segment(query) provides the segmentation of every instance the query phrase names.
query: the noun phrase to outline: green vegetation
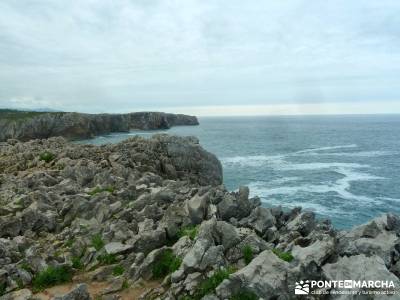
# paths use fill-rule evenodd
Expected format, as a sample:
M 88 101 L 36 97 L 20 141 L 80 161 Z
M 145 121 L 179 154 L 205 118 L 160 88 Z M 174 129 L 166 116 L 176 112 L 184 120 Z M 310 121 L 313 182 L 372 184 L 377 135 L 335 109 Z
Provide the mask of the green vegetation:
M 103 248 L 105 244 L 100 234 L 97 234 L 93 236 L 91 242 L 92 246 L 98 251 L 102 249 Z
M 0 119 L 2 119 L 12 121 L 16 121 L 28 119 L 47 113 L 45 112 L 27 111 L 23 111 L 8 109 L 0 109 Z
M 123 285 L 122 283 L 122 288 L 123 290 L 129 288 L 129 284 L 127 280 L 124 280 Z
M 113 270 L 113 274 L 114 276 L 118 276 L 122 275 L 125 271 L 124 267 L 120 265 L 118 265 L 114 267 Z
M 70 238 L 72 239 L 68 239 L 65 243 L 65 246 L 71 248 L 73 246 L 74 242 L 75 242 L 73 238 Z
M 82 262 L 81 257 L 74 256 L 74 258 L 73 256 L 71 260 L 72 262 L 72 266 L 74 269 L 81 270 L 84 268 L 84 264 Z
M 61 266 L 57 267 L 49 266 L 49 267 L 35 276 L 32 283 L 34 291 L 40 291 L 48 287 L 68 282 L 72 280 L 72 270 L 65 266 Z
M 20 268 L 28 272 L 33 273 L 32 267 L 26 262 L 23 262 L 20 266 Z
M 243 256 L 245 261 L 246 265 L 250 263 L 252 260 L 254 256 L 253 250 L 250 245 L 245 245 L 242 249 Z
M 273 250 L 271 251 L 281 259 L 287 262 L 291 262 L 294 258 L 292 254 L 289 252 L 285 252 L 280 250 L 276 248 L 272 249 Z
M 189 226 L 181 228 L 178 232 L 178 237 L 180 238 L 184 236 L 188 236 L 191 240 L 194 240 L 197 235 L 198 227 L 198 226 L 189 225 Z
M 215 288 L 224 280 L 229 278 L 230 274 L 235 273 L 236 269 L 231 267 L 227 268 L 221 269 L 217 271 L 210 277 L 201 282 L 196 291 L 194 297 L 195 300 L 198 300 L 202 298 L 206 295 L 211 293 L 214 292 Z
M 39 160 L 44 161 L 47 163 L 48 163 L 55 159 L 55 155 L 52 153 L 48 151 L 44 151 L 46 152 L 41 153 L 39 157 Z
M 247 291 L 240 291 L 240 292 L 234 295 L 229 299 L 232 300 L 258 300 L 259 298 L 258 296 L 251 292 Z
M 92 190 L 93 191 L 91 191 L 87 193 L 91 196 L 93 196 L 97 194 L 103 192 L 107 192 L 112 193 L 116 190 L 115 189 L 114 187 L 109 187 L 103 188 L 97 187 Z
M 99 255 L 97 258 L 98 261 L 103 265 L 108 265 L 113 264 L 117 262 L 117 258 L 116 255 L 112 254 L 110 254 L 104 253 L 106 254 Z
M 182 260 L 178 257 L 174 255 L 172 250 L 168 249 L 163 252 L 163 253 L 159 260 L 155 263 L 152 270 L 153 276 L 155 278 L 163 278 L 167 275 L 174 272 L 175 271 L 180 267 Z
M 6 285 L 7 284 L 3 283 L 1 284 L 0 285 L 0 296 L 4 295 L 6 291 Z
M 18 289 L 22 289 L 24 286 L 24 284 L 21 278 L 16 278 L 18 279 L 15 279 L 16 284 L 17 282 Z

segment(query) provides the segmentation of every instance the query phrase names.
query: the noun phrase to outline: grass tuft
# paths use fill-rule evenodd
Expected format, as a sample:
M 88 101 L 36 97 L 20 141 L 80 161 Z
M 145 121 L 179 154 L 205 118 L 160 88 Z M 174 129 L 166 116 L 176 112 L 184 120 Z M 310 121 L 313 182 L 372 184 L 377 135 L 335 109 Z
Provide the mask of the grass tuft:
M 242 248 L 242 252 L 246 265 L 250 263 L 253 259 L 254 255 L 253 250 L 250 245 L 246 245 Z
M 113 274 L 114 276 L 118 276 L 122 275 L 125 271 L 124 267 L 120 265 L 118 265 L 114 267 L 113 270 Z
M 188 236 L 191 240 L 194 240 L 196 238 L 198 230 L 198 226 L 195 226 L 191 225 L 186 227 L 181 228 L 178 232 L 178 238 L 180 238 L 184 236 Z
M 108 265 L 113 264 L 117 262 L 117 258 L 116 255 L 112 254 L 110 254 L 104 253 L 106 254 L 99 255 L 97 258 L 97 259 L 100 263 L 104 265 Z
M 109 187 L 103 188 L 97 187 L 92 190 L 93 191 L 91 191 L 87 193 L 91 196 L 93 196 L 99 193 L 106 192 L 112 193 L 116 190 L 115 189 L 114 187 Z
M 105 244 L 100 234 L 95 234 L 92 238 L 91 243 L 92 245 L 96 250 L 97 251 L 101 250 L 104 246 Z
M 72 262 L 72 266 L 74 269 L 81 270 L 84 268 L 84 264 L 82 262 L 81 257 L 74 256 L 74 258 L 73 256 L 71 260 Z
M 66 266 L 60 266 L 56 267 L 50 266 L 49 267 L 35 276 L 32 282 L 33 290 L 36 291 L 40 291 L 48 287 L 68 282 L 72 280 L 72 270 Z
M 0 286 L 0 296 L 4 295 L 6 291 L 6 284 L 5 283 L 1 283 Z
M 179 269 L 180 266 L 182 261 L 181 258 L 178 257 L 174 255 L 172 250 L 168 249 L 163 252 L 163 253 L 159 260 L 155 263 L 152 270 L 153 276 L 155 279 L 163 278 L 167 275 Z
M 232 300 L 257 300 L 260 298 L 257 295 L 251 292 L 247 291 L 240 291 L 240 292 L 234 295 L 229 299 Z
M 44 151 L 46 152 L 41 153 L 39 157 L 39 160 L 44 161 L 47 163 L 48 163 L 55 159 L 55 154 L 52 153 L 48 151 Z
M 272 249 L 273 250 L 271 251 L 281 259 L 287 262 L 291 262 L 294 258 L 292 254 L 289 252 L 285 252 L 280 250 L 276 248 Z
M 224 268 L 217 271 L 210 277 L 201 282 L 196 291 L 194 297 L 195 300 L 198 300 L 211 293 L 215 290 L 218 285 L 222 283 L 222 281 L 229 278 L 230 274 L 235 273 L 236 269 L 231 267 L 229 268 Z

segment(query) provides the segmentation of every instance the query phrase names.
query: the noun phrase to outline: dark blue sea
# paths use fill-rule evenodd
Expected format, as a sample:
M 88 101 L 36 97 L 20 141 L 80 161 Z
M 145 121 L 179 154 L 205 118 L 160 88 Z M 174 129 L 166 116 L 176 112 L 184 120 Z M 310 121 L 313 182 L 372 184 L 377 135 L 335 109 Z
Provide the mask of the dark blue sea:
M 166 131 L 133 131 L 129 133 L 117 133 L 99 137 L 85 142 L 96 144 L 115 143 L 134 135 L 148 136 L 162 132 L 178 135 L 193 135 L 198 137 L 203 147 L 218 156 L 224 166 L 224 183 L 228 189 L 235 190 L 241 185 L 248 185 L 253 196 L 258 195 L 265 206 L 280 205 L 286 208 L 301 206 L 305 209 L 314 211 L 319 217 L 330 218 L 337 228 L 346 228 L 363 223 L 385 212 L 400 212 L 400 115 L 390 115 L 360 116 L 341 116 L 227 117 L 200 118 L 200 126 L 189 126 L 175 127 Z

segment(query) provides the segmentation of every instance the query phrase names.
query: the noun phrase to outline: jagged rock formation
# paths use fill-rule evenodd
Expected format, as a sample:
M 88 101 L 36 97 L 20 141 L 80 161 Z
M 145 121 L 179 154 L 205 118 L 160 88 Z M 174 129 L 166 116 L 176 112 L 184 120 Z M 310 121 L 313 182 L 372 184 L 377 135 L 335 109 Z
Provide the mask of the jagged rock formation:
M 295 282 L 302 280 L 392 280 L 397 290 L 400 285 L 400 217 L 388 214 L 348 231 L 336 231 L 327 220 L 318 220 L 312 212 L 304 212 L 299 208 L 287 211 L 279 207 L 261 208 L 259 198 L 249 198 L 249 189 L 243 186 L 236 192 L 228 192 L 222 184 L 222 168 L 215 156 L 202 149 L 195 138 L 182 138 L 159 135 L 151 139 L 133 138 L 115 145 L 97 146 L 71 144 L 60 137 L 23 143 L 13 140 L 0 144 L 0 291 L 5 294 L 1 300 L 25 295 L 23 299 L 31 299 L 31 289 L 37 287 L 41 275 L 51 266 L 75 273 L 75 283 L 108 282 L 108 287 L 100 292 L 97 299 L 113 299 L 125 288 L 137 285 L 141 282 L 161 278 L 158 285 L 147 289 L 138 299 L 294 299 Z M 58 299 L 88 299 L 87 285 L 78 285 L 75 289 Z M 308 295 L 306 299 L 348 299 L 338 295 L 321 295 Z M 399 299 L 395 297 L 384 296 L 376 299 Z
M 172 114 L 156 112 L 140 112 L 124 114 L 93 114 L 71 113 L 56 112 L 29 114 L 29 117 L 24 117 L 24 112 L 14 112 L 11 119 L 7 114 L 0 114 L 0 142 L 12 138 L 24 141 L 37 138 L 41 139 L 58 136 L 64 137 L 68 139 L 78 139 L 91 138 L 97 135 L 115 132 L 126 132 L 132 129 L 141 129 L 145 130 L 160 129 L 167 129 L 172 126 L 185 125 L 198 125 L 198 121 L 195 116 L 191 116 L 179 114 Z

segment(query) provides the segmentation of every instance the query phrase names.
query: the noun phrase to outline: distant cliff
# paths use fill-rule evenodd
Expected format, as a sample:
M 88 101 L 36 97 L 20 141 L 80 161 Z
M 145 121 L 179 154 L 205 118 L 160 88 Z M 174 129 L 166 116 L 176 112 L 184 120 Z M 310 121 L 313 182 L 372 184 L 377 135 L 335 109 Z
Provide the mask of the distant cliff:
M 0 112 L 0 142 L 12 138 L 24 141 L 37 138 L 41 139 L 57 136 L 62 136 L 70 140 L 89 138 L 102 134 L 114 132 L 126 132 L 132 129 L 152 130 L 157 129 L 167 129 L 173 126 L 184 125 L 199 125 L 197 117 L 180 114 L 171 114 L 159 112 L 139 112 L 124 114 L 88 114 L 64 112 L 50 112 L 46 113 L 36 112 L 24 112 L 4 110 Z

